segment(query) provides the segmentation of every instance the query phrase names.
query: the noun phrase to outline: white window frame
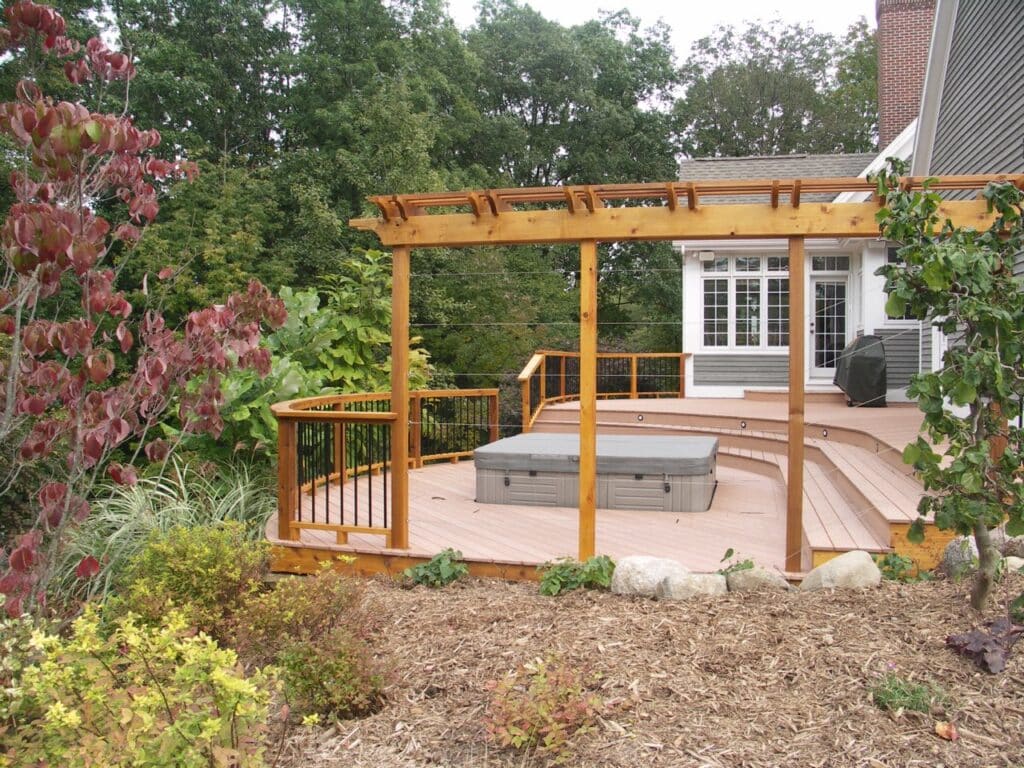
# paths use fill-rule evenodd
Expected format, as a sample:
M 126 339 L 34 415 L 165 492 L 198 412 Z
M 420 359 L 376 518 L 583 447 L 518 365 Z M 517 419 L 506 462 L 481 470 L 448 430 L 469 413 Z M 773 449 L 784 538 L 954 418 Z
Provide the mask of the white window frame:
M 722 259 L 726 260 L 727 269 L 720 271 L 705 270 L 705 263 L 700 264 L 700 310 L 699 347 L 702 352 L 715 353 L 729 352 L 733 353 L 788 354 L 789 345 L 768 345 L 768 280 L 773 279 L 790 279 L 788 267 L 784 270 L 768 270 L 768 258 L 788 258 L 788 254 L 768 253 L 735 253 L 727 255 L 716 255 L 715 263 Z M 760 316 L 758 345 L 737 345 L 737 309 L 736 292 L 737 280 L 754 279 L 759 280 Z M 725 280 L 727 284 L 727 345 L 706 345 L 705 340 L 705 280 Z M 754 257 L 761 261 L 757 271 L 741 271 L 737 269 L 737 260 Z M 793 295 L 790 287 L 789 298 Z

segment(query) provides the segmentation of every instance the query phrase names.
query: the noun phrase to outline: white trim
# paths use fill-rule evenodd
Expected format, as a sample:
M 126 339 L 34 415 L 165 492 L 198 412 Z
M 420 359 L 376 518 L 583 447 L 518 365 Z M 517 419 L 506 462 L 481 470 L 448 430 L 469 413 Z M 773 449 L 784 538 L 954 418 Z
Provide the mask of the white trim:
M 918 121 L 912 120 L 895 139 L 876 156 L 874 160 L 857 176 L 861 178 L 866 178 L 868 174 L 878 172 L 886 166 L 887 158 L 894 157 L 905 161 L 911 157 L 914 147 Z M 834 203 L 863 202 L 871 198 L 872 194 L 868 192 L 842 192 L 834 199 Z
M 950 50 L 958 7 L 958 0 L 938 0 L 928 58 L 919 114 L 917 138 L 915 142 L 911 167 L 911 175 L 925 176 L 929 174 Z

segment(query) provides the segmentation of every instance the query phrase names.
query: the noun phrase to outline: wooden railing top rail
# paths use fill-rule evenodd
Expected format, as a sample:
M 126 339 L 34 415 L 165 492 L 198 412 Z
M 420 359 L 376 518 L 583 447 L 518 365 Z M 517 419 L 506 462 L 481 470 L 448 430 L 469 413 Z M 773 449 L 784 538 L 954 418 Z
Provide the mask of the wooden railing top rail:
M 541 351 L 533 355 L 517 378 L 519 382 L 527 381 L 538 369 L 544 361 L 545 352 Z
M 311 410 L 323 406 L 359 402 L 390 401 L 390 392 L 382 393 L 350 393 L 315 396 L 295 399 L 271 405 L 271 410 L 275 417 L 307 421 L 368 422 L 390 422 L 396 419 L 396 413 L 389 411 L 331 411 Z M 463 397 L 488 397 L 497 396 L 498 388 L 477 388 L 469 389 L 414 390 L 410 392 L 410 397 L 425 399 L 430 398 Z
M 633 357 L 642 358 L 678 358 L 681 356 L 687 358 L 691 356 L 691 353 L 668 352 L 662 353 L 653 352 L 643 353 L 619 352 L 599 352 L 595 354 L 597 358 L 629 358 Z M 580 353 L 576 351 L 539 350 L 535 356 L 548 356 L 579 357 Z

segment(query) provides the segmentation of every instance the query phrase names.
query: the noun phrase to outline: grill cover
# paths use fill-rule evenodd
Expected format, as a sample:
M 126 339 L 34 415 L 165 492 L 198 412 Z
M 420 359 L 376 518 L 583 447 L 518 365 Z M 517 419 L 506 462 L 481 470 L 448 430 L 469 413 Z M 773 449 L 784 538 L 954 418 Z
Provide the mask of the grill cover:
M 708 474 L 714 468 L 718 445 L 718 438 L 691 436 L 648 436 L 602 435 L 597 437 L 597 472 L 611 474 L 659 474 L 683 476 Z M 528 433 L 502 439 L 476 449 L 473 454 L 476 469 L 520 470 L 577 473 L 579 462 L 579 436 L 574 434 Z
M 833 381 L 847 396 L 847 404 L 874 407 L 884 407 L 886 403 L 886 363 L 884 347 L 880 337 L 872 335 L 864 335 L 853 340 L 843 351 L 837 363 Z

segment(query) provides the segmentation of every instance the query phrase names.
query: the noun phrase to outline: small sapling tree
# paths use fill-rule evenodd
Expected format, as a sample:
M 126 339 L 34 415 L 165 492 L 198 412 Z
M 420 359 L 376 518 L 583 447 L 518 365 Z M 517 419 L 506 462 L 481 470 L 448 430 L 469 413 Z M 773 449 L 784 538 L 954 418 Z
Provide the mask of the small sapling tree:
M 949 341 L 940 370 L 915 376 L 908 391 L 924 414 L 923 435 L 904 449 L 904 460 L 915 467 L 926 489 L 910 532 L 911 541 L 923 538 L 923 516 L 933 515 L 937 528 L 974 536 L 979 552 L 979 566 L 970 597 L 973 608 L 983 609 L 994 583 L 1000 556 L 989 531 L 1005 522 L 1010 535 L 1024 534 L 1024 487 L 1022 480 L 1022 430 L 1017 426 L 1024 394 L 1024 287 L 1013 275 L 1014 260 L 1024 247 L 1024 228 L 1021 217 L 1024 194 L 1011 184 L 988 184 L 983 194 L 996 218 L 985 231 L 954 227 L 940 216 L 940 197 L 926 185 L 922 191 L 909 191 L 900 185 L 903 165 L 895 162 L 877 176 L 877 192 L 885 197 L 885 206 L 878 215 L 882 237 L 899 245 L 898 262 L 880 268 L 887 280 L 887 313 L 902 317 L 905 311 L 942 331 Z
M 54 555 L 65 527 L 89 514 L 88 490 L 103 473 L 122 485 L 136 482 L 135 460 L 164 461 L 174 445 L 164 440 L 158 427 L 172 408 L 182 434 L 193 432 L 220 433 L 221 375 L 239 366 L 267 371 L 270 354 L 260 345 L 262 325 L 279 325 L 284 319 L 284 306 L 257 283 L 219 305 L 191 313 L 181 330 L 168 328 L 156 308 L 132 306 L 116 287 L 117 272 L 158 212 L 157 185 L 192 175 L 191 164 L 158 159 L 151 153 L 161 139 L 156 131 L 136 128 L 127 112 L 128 83 L 136 73 L 130 57 L 93 38 L 83 46 L 65 37 L 65 20 L 53 9 L 24 0 L 6 7 L 0 42 L 8 55 L 25 57 L 27 77 L 17 84 L 16 99 L 0 104 L 0 129 L 20 154 L 10 180 L 15 199 L 0 232 L 3 255 L 0 312 L 0 447 L 8 450 L 6 486 L 30 465 L 45 465 L 47 479 L 37 491 L 34 522 L 0 556 L 0 593 L 7 595 L 6 610 L 15 615 L 43 597 Z M 69 82 L 82 89 L 82 101 L 57 101 L 44 95 L 36 82 L 40 71 L 57 57 Z M 116 115 L 92 111 L 83 102 L 109 103 L 120 92 L 124 110 Z M 78 566 L 78 574 L 87 578 L 100 568 L 96 559 L 87 556 Z M 149 279 L 167 279 L 175 270 L 169 264 Z

